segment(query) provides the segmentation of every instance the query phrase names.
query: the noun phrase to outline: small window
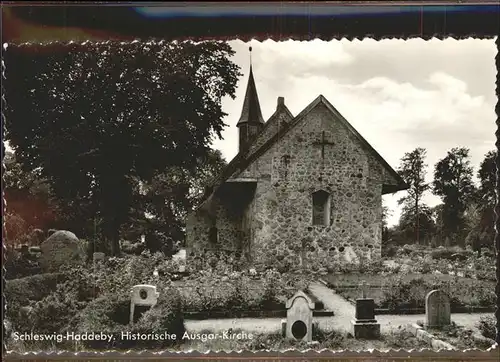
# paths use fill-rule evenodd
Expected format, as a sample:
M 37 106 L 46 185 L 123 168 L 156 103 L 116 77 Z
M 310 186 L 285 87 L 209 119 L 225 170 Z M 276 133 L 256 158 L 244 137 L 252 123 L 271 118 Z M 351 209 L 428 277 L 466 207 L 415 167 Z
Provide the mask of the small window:
M 217 244 L 218 242 L 218 229 L 214 226 L 209 229 L 209 240 L 211 244 Z
M 312 194 L 313 212 L 313 225 L 319 225 L 328 226 L 330 223 L 330 195 L 326 191 L 320 190 Z

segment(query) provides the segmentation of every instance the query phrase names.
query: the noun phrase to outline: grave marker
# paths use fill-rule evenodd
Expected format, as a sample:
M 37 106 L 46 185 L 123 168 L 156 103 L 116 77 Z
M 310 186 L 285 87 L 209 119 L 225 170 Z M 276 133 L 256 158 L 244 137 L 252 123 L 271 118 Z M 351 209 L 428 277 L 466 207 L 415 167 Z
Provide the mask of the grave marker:
M 156 289 L 156 286 L 150 285 L 134 285 L 131 290 L 131 296 L 130 319 L 130 324 L 134 324 L 134 316 L 135 306 L 144 306 L 153 307 L 157 302 L 159 295 Z
M 427 294 L 425 301 L 426 319 L 424 325 L 425 329 L 440 329 L 446 326 L 451 325 L 451 318 L 450 303 L 449 298 L 447 294 L 440 290 L 433 290 Z
M 373 298 L 367 298 L 368 284 L 363 280 L 360 285 L 362 297 L 356 300 L 356 304 L 355 319 L 351 321 L 353 328 L 354 337 L 358 339 L 378 339 L 380 336 L 380 325 L 375 318 L 375 304 Z
M 312 342 L 312 331 L 313 311 L 315 307 L 315 303 L 307 294 L 302 291 L 298 291 L 295 295 L 286 302 L 287 315 L 285 331 L 285 337 L 289 339 L 302 340 L 309 342 Z

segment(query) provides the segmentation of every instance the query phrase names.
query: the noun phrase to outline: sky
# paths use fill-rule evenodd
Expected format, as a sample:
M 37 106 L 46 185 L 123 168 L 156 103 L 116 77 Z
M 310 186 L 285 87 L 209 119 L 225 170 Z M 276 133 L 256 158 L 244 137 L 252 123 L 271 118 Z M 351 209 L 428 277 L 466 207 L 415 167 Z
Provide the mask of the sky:
M 252 47 L 252 65 L 263 116 L 266 121 L 275 111 L 278 96 L 284 97 L 289 109 L 295 116 L 320 94 L 326 97 L 334 106 L 392 167 L 397 169 L 404 154 L 420 147 L 427 148 L 427 180 L 432 181 L 434 165 L 453 147 L 466 147 L 470 149 L 471 162 L 476 172 L 487 151 L 494 150 L 496 116 L 494 110 L 497 99 L 495 93 L 495 65 L 496 47 L 493 39 L 441 40 L 435 39 L 428 41 L 419 39 L 378 41 L 367 39 L 350 41 L 291 41 L 277 42 L 270 40 L 262 42 L 252 41 L 245 43 L 238 40 L 228 42 L 236 53 L 232 59 L 241 69 L 242 76 L 239 81 L 235 99 L 225 98 L 221 104 L 226 115 L 224 122 L 228 125 L 222 135 L 223 139 L 214 141 L 213 146 L 220 151 L 229 162 L 238 152 L 238 131 L 236 124 L 240 115 L 247 83 L 250 60 L 249 46 Z M 383 203 L 390 209 L 389 225 L 397 224 L 401 210 L 396 201 L 405 194 L 399 193 L 383 196 Z M 424 200 L 430 207 L 439 204 L 440 199 L 428 193 Z

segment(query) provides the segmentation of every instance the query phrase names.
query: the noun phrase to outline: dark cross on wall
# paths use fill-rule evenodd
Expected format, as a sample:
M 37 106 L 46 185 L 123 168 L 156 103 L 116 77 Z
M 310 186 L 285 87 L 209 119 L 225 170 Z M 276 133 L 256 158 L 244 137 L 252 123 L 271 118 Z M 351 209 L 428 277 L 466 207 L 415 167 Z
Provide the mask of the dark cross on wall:
M 312 143 L 317 146 L 321 146 L 321 156 L 323 160 L 324 158 L 325 145 L 334 145 L 334 143 L 325 140 L 325 131 L 322 131 L 321 141 L 316 141 Z

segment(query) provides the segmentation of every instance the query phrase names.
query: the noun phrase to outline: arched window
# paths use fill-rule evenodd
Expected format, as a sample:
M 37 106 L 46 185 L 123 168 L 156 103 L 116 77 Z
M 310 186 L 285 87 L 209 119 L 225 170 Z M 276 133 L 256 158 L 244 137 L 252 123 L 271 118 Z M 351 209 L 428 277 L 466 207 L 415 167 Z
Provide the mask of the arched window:
M 312 221 L 313 225 L 319 225 L 328 226 L 330 223 L 330 195 L 328 192 L 321 190 L 312 193 L 312 206 L 313 216 Z
M 209 242 L 212 244 L 217 244 L 218 242 L 218 229 L 214 226 L 212 226 L 209 230 Z

